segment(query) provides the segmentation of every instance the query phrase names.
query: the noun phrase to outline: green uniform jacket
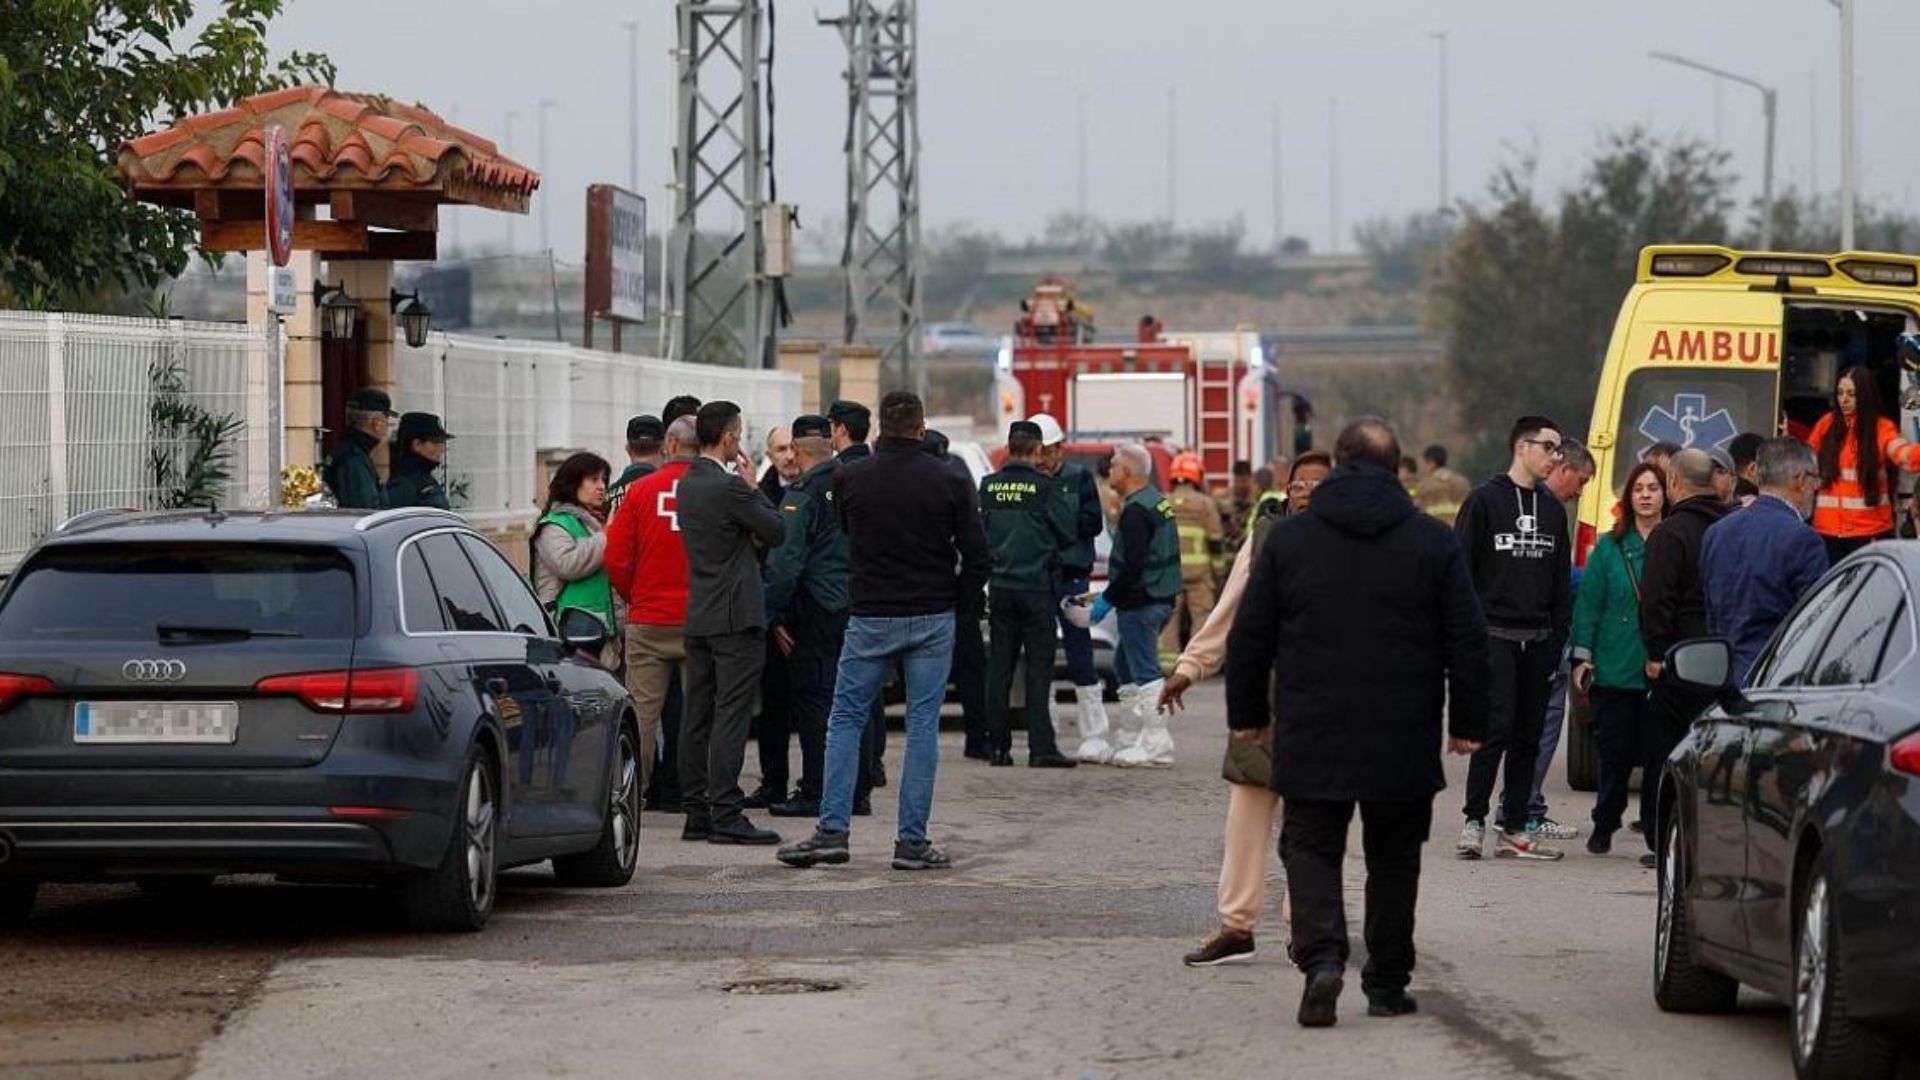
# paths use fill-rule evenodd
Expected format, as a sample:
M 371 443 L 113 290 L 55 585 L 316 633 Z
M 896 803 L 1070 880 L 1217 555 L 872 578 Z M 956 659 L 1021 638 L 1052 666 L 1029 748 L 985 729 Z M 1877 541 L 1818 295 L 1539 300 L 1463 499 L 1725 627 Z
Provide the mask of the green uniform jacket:
M 1068 578 L 1085 578 L 1090 572 L 1096 559 L 1095 540 L 1104 531 L 1106 523 L 1096 482 L 1091 471 L 1077 462 L 1065 461 L 1054 476 L 1060 495 L 1067 502 L 1074 527 L 1074 536 L 1062 549 L 1059 557 L 1062 574 Z
M 1573 608 L 1571 638 L 1573 659 L 1589 661 L 1594 667 L 1594 684 L 1609 689 L 1644 690 L 1647 656 L 1641 634 L 1639 592 L 1635 585 L 1644 570 L 1645 544 L 1637 529 L 1630 527 L 1621 541 L 1609 533 L 1602 535 L 1591 550 Z
M 627 465 L 616 480 L 609 486 L 607 498 L 607 514 L 609 521 L 617 510 L 627 491 L 632 484 L 657 469 L 657 465 L 645 462 L 635 462 Z
M 837 651 L 839 636 L 844 630 L 850 601 L 848 540 L 834 512 L 832 485 L 838 462 L 831 459 L 807 470 L 783 496 L 779 507 L 786 524 L 785 541 L 768 553 L 764 569 L 768 627 L 783 626 L 796 636 L 795 654 L 807 654 L 816 649 Z
M 980 486 L 980 510 L 991 559 L 990 585 L 995 588 L 1051 592 L 1061 563 L 1061 551 L 1076 538 L 1073 505 L 1061 496 L 1059 483 L 1027 462 L 1011 461 L 1001 470 L 983 479 Z
M 1115 607 L 1136 607 L 1146 603 L 1168 603 L 1181 592 L 1182 584 L 1177 531 L 1172 504 L 1166 496 L 1149 484 L 1136 492 L 1123 503 L 1120 527 L 1116 529 L 1109 559 L 1108 594 Z M 1130 550 L 1127 540 L 1127 514 L 1135 510 L 1143 511 L 1152 524 L 1143 551 Z
M 386 492 L 380 483 L 370 455 L 378 441 L 360 430 L 348 431 L 336 445 L 323 466 L 323 479 L 333 494 L 337 505 L 342 508 L 366 510 L 382 510 L 388 507 Z
M 437 464 L 417 455 L 402 450 L 394 467 L 386 492 L 387 506 L 395 508 L 420 506 L 451 510 L 446 490 L 434 473 Z

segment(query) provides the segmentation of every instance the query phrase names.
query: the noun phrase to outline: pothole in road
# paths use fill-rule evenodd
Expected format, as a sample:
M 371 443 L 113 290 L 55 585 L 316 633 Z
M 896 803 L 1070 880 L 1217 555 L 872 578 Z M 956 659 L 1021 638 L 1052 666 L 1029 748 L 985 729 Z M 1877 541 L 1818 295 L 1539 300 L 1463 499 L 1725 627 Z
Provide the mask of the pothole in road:
M 801 978 L 762 978 L 736 981 L 723 984 L 721 988 L 728 994 L 743 995 L 786 995 L 824 993 L 838 991 L 844 988 L 844 983 L 836 980 Z

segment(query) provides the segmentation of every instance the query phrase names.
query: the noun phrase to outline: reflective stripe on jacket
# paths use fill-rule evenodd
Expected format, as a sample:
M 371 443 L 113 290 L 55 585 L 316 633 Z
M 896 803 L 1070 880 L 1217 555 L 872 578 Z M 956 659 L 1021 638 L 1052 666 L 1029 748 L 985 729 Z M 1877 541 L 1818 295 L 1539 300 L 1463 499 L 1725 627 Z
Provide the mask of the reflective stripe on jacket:
M 1891 491 L 1887 476 L 1861 477 L 1858 471 L 1858 446 L 1852 429 L 1854 421 L 1847 419 L 1848 430 L 1839 453 L 1839 477 L 1819 491 L 1812 523 L 1814 530 L 1824 536 L 1846 538 L 1877 536 L 1893 530 L 1896 495 Z M 1902 437 L 1892 420 L 1882 417 L 1875 433 L 1883 465 L 1920 473 L 1920 447 Z M 1836 416 L 1830 412 L 1817 422 L 1807 439 L 1817 453 Z M 1869 483 L 1878 495 L 1877 505 L 1868 504 Z

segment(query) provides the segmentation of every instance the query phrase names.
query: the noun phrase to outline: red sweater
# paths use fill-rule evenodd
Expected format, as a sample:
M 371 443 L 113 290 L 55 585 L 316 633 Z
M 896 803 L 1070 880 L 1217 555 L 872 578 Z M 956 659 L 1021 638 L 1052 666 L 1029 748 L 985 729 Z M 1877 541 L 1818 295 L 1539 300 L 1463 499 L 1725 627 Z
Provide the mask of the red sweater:
M 679 627 L 685 623 L 688 588 L 688 567 L 676 508 L 677 488 L 691 461 L 671 461 L 630 486 L 607 528 L 605 566 L 614 589 L 628 604 L 628 623 Z

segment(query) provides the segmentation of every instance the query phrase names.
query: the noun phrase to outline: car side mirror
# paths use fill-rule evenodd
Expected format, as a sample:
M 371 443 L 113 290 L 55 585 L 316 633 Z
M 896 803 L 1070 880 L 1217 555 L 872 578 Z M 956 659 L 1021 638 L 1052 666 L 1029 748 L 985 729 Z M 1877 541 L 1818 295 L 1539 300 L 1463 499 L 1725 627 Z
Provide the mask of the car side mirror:
M 560 638 L 571 649 L 598 655 L 609 639 L 610 630 L 599 616 L 584 608 L 570 607 L 559 611 L 557 620 Z
M 1718 695 L 1733 687 L 1732 655 L 1730 643 L 1721 638 L 1699 638 L 1680 642 L 1669 650 L 1665 659 L 1666 672 L 1683 688 L 1706 694 Z

